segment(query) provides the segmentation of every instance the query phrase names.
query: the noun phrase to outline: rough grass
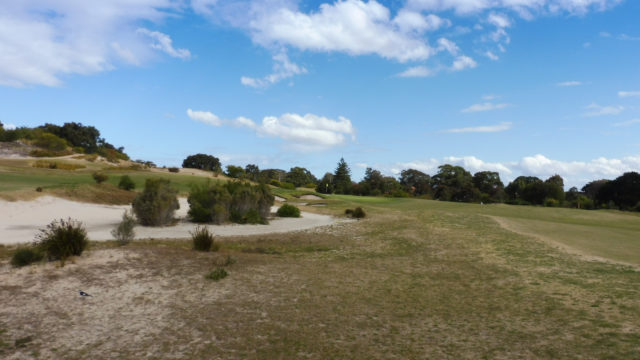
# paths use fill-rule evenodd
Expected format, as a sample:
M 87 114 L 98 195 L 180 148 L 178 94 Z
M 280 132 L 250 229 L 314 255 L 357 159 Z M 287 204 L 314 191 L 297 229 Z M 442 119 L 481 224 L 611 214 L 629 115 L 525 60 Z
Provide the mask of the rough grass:
M 403 199 L 379 199 L 332 196 L 322 211 L 341 213 L 348 207 L 363 206 L 367 212 L 366 220 L 298 233 L 220 239 L 221 253 L 192 252 L 190 241 L 139 240 L 124 248 L 115 248 L 115 242 L 94 244 L 89 252 L 62 268 L 49 264 L 15 270 L 0 266 L 0 324 L 3 355 L 15 358 L 31 357 L 76 359 L 199 358 L 247 359 L 334 358 L 364 359 L 413 358 L 468 358 L 472 359 L 557 358 L 603 359 L 636 358 L 640 350 L 640 273 L 629 267 L 593 261 L 556 249 L 545 242 L 504 229 L 490 216 L 525 216 L 527 212 L 516 207 L 495 207 Z M 532 220 L 594 223 L 600 212 L 557 213 L 555 209 L 530 208 Z M 232 276 L 215 283 L 203 277 L 230 255 L 238 261 L 228 268 Z M 613 223 L 633 231 L 633 221 L 617 213 L 605 213 Z M 89 292 L 94 298 L 79 298 L 77 288 Z M 32 341 L 15 348 L 16 340 L 31 337 Z M 607 236 L 607 226 L 596 225 L 594 229 Z

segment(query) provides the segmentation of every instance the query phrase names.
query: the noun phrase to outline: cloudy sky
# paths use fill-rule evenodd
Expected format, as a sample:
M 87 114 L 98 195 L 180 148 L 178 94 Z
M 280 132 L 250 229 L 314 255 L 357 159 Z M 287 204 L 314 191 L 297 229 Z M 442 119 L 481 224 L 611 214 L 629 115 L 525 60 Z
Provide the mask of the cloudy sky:
M 519 175 L 547 177 L 557 173 L 565 178 L 565 184 L 580 186 L 590 180 L 615 177 L 626 171 L 640 171 L 640 1 L 625 0 L 413 0 L 377 1 L 213 0 L 24 0 L 0 2 L 0 120 L 7 126 L 27 126 L 74 121 L 97 127 L 108 141 L 124 148 L 133 158 L 151 160 L 160 165 L 180 165 L 186 155 L 203 152 L 220 157 L 224 164 L 258 164 L 261 168 L 303 166 L 320 176 L 333 169 L 341 156 L 349 163 L 357 180 L 368 165 L 391 175 L 410 167 L 433 174 L 442 163 L 460 164 L 472 172 L 483 170 L 499 171 L 505 183 Z

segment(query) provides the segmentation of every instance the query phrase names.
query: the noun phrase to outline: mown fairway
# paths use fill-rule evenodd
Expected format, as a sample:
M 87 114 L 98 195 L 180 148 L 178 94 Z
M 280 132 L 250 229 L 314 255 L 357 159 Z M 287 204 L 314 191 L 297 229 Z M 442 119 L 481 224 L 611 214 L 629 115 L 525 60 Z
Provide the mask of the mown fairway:
M 632 267 L 596 261 L 562 251 L 542 240 L 503 229 L 495 219 L 507 219 L 529 232 L 569 245 L 580 240 L 582 233 L 592 235 L 582 248 L 604 258 L 610 254 L 597 252 L 612 239 L 631 256 L 622 260 L 636 263 L 640 219 L 634 214 L 525 207 L 461 204 L 419 200 L 334 196 L 325 201 L 330 205 L 316 210 L 338 214 L 348 207 L 363 206 L 369 215 L 365 220 L 302 233 L 222 239 L 221 253 L 192 252 L 189 241 L 137 241 L 120 249 L 109 243 L 94 243 L 88 253 L 61 268 L 52 263 L 15 270 L 7 266 L 10 248 L 4 247 L 0 281 L 0 354 L 9 358 L 35 357 L 76 359 L 199 358 L 323 359 L 456 358 L 488 359 L 541 358 L 638 358 L 640 353 L 640 273 Z M 237 261 L 226 268 L 230 276 L 216 283 L 203 277 L 229 255 Z M 80 299 L 77 288 L 92 293 L 94 298 Z M 30 340 L 17 347 L 16 340 Z M 612 255 L 613 261 L 625 251 Z

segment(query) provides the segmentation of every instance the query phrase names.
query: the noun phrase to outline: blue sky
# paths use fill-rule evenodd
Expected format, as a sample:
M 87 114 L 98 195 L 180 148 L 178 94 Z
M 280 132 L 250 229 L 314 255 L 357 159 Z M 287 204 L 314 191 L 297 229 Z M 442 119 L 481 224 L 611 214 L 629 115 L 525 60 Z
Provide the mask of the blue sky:
M 341 156 L 348 162 L 357 181 L 368 165 L 392 176 L 412 167 L 434 175 L 439 164 L 459 164 L 471 171 L 497 170 L 505 183 L 519 175 L 546 177 L 559 173 L 567 186 L 581 186 L 589 180 L 615 177 L 627 171 L 640 170 L 640 1 L 618 0 L 416 0 L 383 2 L 351 0 L 334 2 L 188 0 L 106 0 L 96 3 L 73 0 L 27 0 L 0 4 L 0 121 L 9 126 L 27 126 L 74 121 L 97 127 L 108 141 L 124 148 L 130 156 L 169 166 L 179 165 L 187 155 L 202 152 L 220 157 L 224 165 L 256 164 L 262 168 L 306 167 L 319 177 L 334 169 Z

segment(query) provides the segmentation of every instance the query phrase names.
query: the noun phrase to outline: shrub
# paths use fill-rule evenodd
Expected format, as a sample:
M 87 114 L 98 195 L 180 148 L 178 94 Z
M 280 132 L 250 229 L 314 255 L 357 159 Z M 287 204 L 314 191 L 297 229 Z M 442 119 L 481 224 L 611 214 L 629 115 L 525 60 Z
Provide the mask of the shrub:
M 559 206 L 559 201 L 553 198 L 546 198 L 544 201 L 544 206 L 549 207 L 555 207 Z
M 172 173 L 177 173 L 179 172 L 179 168 L 175 167 L 170 167 L 169 166 L 168 171 Z
M 210 251 L 217 251 L 220 247 L 216 244 L 214 244 L 213 236 L 206 227 L 197 226 L 194 232 L 190 232 L 192 237 L 193 245 L 194 250 L 207 252 Z
M 353 213 L 353 209 L 345 209 L 345 215 L 352 215 Z
M 353 210 L 352 217 L 355 218 L 364 218 L 366 215 L 364 211 L 361 207 L 357 207 Z
M 122 219 L 118 226 L 111 231 L 112 236 L 117 240 L 120 245 L 125 245 L 132 241 L 135 237 L 135 233 L 134 228 L 136 223 L 135 219 L 133 215 L 130 211 L 126 210 L 125 211 L 122 216 Z
M 11 261 L 11 265 L 15 267 L 22 267 L 28 265 L 32 263 L 41 261 L 43 258 L 43 254 L 35 248 L 25 247 L 16 250 L 12 257 Z
M 160 226 L 165 225 L 173 221 L 175 210 L 179 209 L 179 204 L 177 198 L 178 191 L 171 187 L 169 179 L 147 179 L 145 183 L 145 188 L 133 201 L 133 210 L 139 222 L 145 226 Z
M 300 210 L 296 206 L 288 204 L 283 204 L 277 211 L 277 215 L 280 217 L 296 217 L 296 218 L 300 217 Z
M 36 192 L 42 192 L 43 190 L 43 188 L 41 187 L 37 187 L 36 190 Z
M 205 278 L 215 281 L 221 280 L 222 279 L 228 276 L 228 275 L 227 271 L 223 268 L 219 267 L 209 273 L 210 274 L 205 275 Z
M 37 157 L 57 157 L 69 155 L 72 153 L 68 151 L 54 151 L 48 150 L 36 149 L 30 152 L 30 156 Z
M 36 237 L 36 247 L 44 253 L 49 260 L 64 260 L 71 256 L 80 256 L 88 244 L 87 233 L 81 222 L 69 218 L 66 220 L 62 219 L 52 221 L 45 229 L 41 229 L 39 234 Z
M 98 172 L 94 172 L 92 175 L 93 179 L 97 182 L 96 183 L 100 184 L 107 180 L 108 179 L 108 175 Z
M 35 140 L 33 144 L 38 147 L 46 150 L 59 152 L 66 150 L 67 146 L 68 146 L 67 142 L 63 139 L 53 134 L 49 133 L 44 133 Z
M 133 180 L 127 175 L 123 175 L 120 179 L 118 186 L 121 189 L 129 191 L 135 189 L 135 184 Z
M 263 185 L 254 186 L 248 183 L 234 182 L 228 182 L 223 184 L 217 183 L 192 186 L 188 199 L 190 206 L 188 213 L 193 222 L 208 223 L 222 223 L 229 220 L 238 223 L 266 223 L 266 219 L 269 215 L 274 199 L 267 186 Z

